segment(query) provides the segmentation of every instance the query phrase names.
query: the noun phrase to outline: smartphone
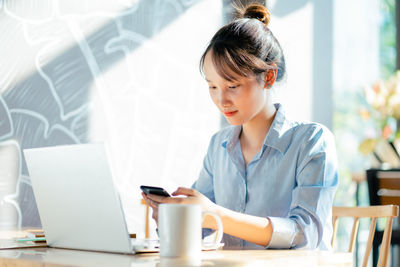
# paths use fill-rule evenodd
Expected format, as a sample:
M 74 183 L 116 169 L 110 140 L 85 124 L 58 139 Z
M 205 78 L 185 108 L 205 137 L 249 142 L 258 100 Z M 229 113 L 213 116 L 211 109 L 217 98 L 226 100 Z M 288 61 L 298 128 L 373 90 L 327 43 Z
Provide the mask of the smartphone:
M 152 194 L 166 197 L 170 197 L 170 194 L 164 189 L 160 187 L 147 186 L 143 185 L 139 187 L 146 195 L 148 194 Z

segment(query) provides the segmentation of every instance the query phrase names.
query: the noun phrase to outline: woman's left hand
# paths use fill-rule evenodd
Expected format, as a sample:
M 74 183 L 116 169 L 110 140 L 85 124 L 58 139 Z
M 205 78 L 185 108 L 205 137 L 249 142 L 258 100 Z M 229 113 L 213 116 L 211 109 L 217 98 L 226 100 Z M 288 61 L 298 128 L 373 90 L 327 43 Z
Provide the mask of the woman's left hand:
M 154 206 L 158 206 L 158 205 L 163 203 L 176 204 L 197 204 L 201 206 L 203 211 L 214 211 L 215 207 L 215 204 L 201 193 L 194 189 L 190 188 L 179 187 L 176 191 L 172 193 L 172 196 L 187 196 L 185 197 L 166 197 L 155 195 L 150 194 L 146 196 L 151 202 Z

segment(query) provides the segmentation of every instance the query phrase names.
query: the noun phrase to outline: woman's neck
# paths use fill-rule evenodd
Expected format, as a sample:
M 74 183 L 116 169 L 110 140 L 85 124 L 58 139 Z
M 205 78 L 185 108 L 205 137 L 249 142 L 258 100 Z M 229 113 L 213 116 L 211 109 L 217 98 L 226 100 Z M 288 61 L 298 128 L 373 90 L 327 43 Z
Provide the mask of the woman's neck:
M 242 132 L 240 137 L 240 141 L 244 144 L 250 148 L 259 149 L 263 142 L 269 130 L 275 116 L 276 112 L 276 108 L 272 103 L 268 103 L 261 112 L 249 121 L 242 125 Z

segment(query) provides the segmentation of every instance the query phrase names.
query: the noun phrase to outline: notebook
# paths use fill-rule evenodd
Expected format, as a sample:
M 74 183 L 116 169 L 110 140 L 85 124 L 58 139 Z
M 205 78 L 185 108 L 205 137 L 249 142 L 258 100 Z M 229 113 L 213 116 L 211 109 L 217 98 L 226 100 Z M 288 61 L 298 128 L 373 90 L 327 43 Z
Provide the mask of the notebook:
M 23 150 L 31 180 L 33 190 L 46 239 L 47 245 L 51 247 L 87 250 L 122 253 L 153 252 L 158 251 L 158 242 L 132 240 L 129 235 L 119 195 L 114 186 L 112 174 L 110 169 L 106 151 L 104 144 L 79 144 L 72 145 L 27 149 Z

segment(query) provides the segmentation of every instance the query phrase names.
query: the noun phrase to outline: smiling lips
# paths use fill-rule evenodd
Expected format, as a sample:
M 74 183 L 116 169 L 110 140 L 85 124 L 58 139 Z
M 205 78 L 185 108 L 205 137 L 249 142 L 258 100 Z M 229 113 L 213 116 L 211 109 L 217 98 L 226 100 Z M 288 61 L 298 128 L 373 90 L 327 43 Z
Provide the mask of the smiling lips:
M 237 109 L 236 111 L 227 112 L 223 112 L 225 116 L 230 117 L 236 114 L 237 113 Z

